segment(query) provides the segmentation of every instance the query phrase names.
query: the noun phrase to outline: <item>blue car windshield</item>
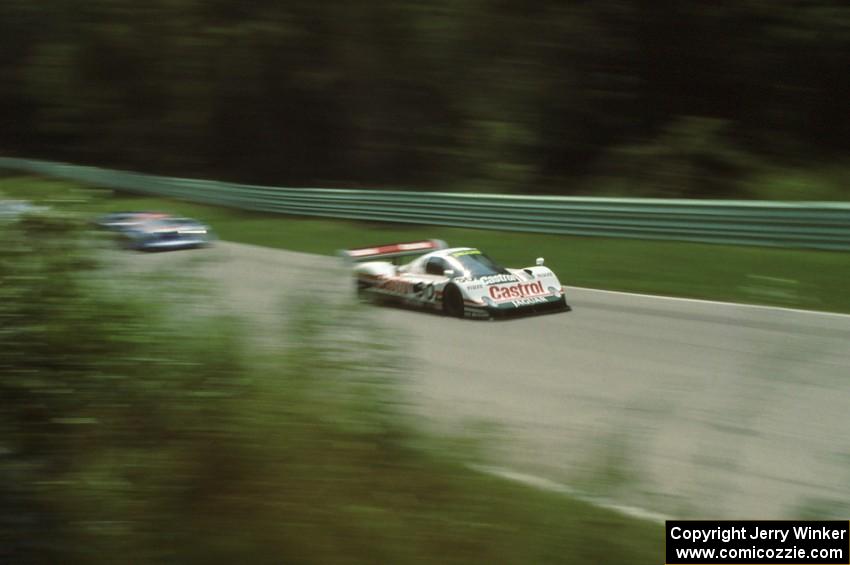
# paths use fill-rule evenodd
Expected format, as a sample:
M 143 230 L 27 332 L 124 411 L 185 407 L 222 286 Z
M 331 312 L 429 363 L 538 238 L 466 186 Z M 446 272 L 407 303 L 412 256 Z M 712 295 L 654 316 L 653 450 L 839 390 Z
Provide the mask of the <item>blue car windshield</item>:
M 474 249 L 455 252 L 451 254 L 451 258 L 460 265 L 467 276 L 474 277 L 481 277 L 502 274 L 509 274 L 505 268 L 499 265 L 481 251 Z

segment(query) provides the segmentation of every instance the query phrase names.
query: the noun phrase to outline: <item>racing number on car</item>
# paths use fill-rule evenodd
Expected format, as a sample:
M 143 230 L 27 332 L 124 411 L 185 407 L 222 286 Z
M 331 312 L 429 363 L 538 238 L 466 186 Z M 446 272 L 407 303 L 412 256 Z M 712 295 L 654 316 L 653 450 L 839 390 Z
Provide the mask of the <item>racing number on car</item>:
M 415 293 L 414 285 L 406 281 L 395 279 L 391 279 L 381 284 L 381 288 L 385 290 L 393 293 L 402 295 Z
M 433 283 L 429 283 L 425 288 L 423 294 L 425 299 L 430 301 L 434 299 L 435 289 Z

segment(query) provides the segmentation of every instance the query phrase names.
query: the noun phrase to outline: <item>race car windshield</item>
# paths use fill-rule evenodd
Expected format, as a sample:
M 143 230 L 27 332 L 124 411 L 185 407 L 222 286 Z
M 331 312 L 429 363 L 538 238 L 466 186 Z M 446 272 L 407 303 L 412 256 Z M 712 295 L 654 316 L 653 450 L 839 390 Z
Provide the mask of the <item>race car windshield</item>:
M 477 250 L 470 250 L 466 251 L 462 251 L 452 254 L 452 258 L 459 264 L 467 275 L 473 277 L 480 277 L 501 274 L 509 274 L 505 268 L 499 265 L 486 255 Z

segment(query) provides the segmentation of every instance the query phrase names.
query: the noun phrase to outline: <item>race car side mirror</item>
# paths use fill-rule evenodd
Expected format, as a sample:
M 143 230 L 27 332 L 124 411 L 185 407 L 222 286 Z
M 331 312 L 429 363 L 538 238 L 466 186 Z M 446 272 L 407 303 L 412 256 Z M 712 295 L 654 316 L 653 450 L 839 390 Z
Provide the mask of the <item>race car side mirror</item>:
M 539 266 L 543 266 L 544 264 L 544 258 L 542 257 L 538 257 L 536 260 L 536 265 Z
M 455 271 L 452 269 L 445 269 L 443 272 L 444 276 L 450 279 L 452 279 L 455 275 Z

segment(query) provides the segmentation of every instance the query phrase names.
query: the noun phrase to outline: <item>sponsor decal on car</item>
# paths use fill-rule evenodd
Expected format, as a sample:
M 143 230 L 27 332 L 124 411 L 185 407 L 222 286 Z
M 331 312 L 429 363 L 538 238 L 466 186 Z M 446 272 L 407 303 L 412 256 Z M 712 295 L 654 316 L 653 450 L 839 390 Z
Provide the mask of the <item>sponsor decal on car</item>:
M 534 296 L 538 296 L 547 294 L 541 281 L 529 283 L 523 283 L 507 286 L 493 286 L 488 289 L 489 297 L 498 301 L 504 301 Z
M 520 280 L 514 275 L 510 274 L 499 274 L 497 275 L 492 275 L 481 277 L 476 280 L 486 285 L 500 284 L 504 283 L 517 282 Z
M 538 296 L 534 297 L 526 297 L 511 301 L 512 305 L 516 307 L 528 306 L 531 305 L 545 303 L 547 302 L 546 298 Z
M 451 255 L 454 257 L 458 257 L 468 255 L 478 255 L 482 254 L 480 250 L 474 249 L 470 249 L 468 250 L 464 250 L 452 253 Z

